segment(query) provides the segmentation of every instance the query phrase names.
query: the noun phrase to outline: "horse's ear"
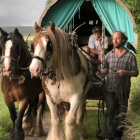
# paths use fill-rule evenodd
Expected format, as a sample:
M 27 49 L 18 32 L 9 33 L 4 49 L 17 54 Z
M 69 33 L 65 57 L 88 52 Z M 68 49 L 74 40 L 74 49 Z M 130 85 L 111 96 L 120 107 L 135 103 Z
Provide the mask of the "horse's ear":
M 6 36 L 8 36 L 8 33 L 1 28 L 0 29 L 1 35 Z
M 19 34 L 19 30 L 16 28 L 15 27 L 14 34 Z
M 36 33 L 40 31 L 41 29 L 38 25 L 36 21 L 35 24 L 35 31 Z
M 55 23 L 53 22 L 51 22 L 51 30 L 54 34 L 55 32 Z

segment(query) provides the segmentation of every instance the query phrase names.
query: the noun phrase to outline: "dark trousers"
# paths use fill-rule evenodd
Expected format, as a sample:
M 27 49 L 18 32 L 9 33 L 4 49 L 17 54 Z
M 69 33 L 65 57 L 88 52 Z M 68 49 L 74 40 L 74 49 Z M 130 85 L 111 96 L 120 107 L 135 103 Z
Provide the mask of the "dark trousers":
M 124 123 L 123 122 L 125 118 L 125 115 L 127 111 L 128 103 L 128 97 L 123 98 L 123 101 L 120 101 L 120 100 L 116 94 L 117 93 L 111 92 L 106 92 L 105 97 L 107 110 L 105 122 L 105 138 L 110 139 L 112 139 L 116 137 L 121 138 L 123 134 L 124 127 Z

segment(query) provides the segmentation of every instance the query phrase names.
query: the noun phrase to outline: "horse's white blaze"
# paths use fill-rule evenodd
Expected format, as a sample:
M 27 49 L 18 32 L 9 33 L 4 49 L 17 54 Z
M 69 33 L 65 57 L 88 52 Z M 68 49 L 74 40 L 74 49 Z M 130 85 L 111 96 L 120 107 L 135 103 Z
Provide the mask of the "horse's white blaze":
M 12 41 L 10 40 L 8 40 L 5 44 L 5 56 L 10 56 L 10 53 L 12 45 Z M 9 58 L 5 58 L 4 61 L 4 65 L 6 70 L 8 70 L 10 66 L 11 59 Z
M 45 37 L 41 37 L 42 42 L 44 49 L 44 51 L 42 51 L 42 49 L 40 45 L 39 46 L 39 42 L 37 45 L 35 49 L 34 56 L 38 56 L 42 58 L 43 59 L 44 59 L 46 50 L 47 43 L 45 39 Z M 37 68 L 41 69 L 42 67 L 42 62 L 41 61 L 37 59 L 33 59 L 31 65 L 30 66 L 30 70 L 33 69 L 31 70 L 36 71 Z

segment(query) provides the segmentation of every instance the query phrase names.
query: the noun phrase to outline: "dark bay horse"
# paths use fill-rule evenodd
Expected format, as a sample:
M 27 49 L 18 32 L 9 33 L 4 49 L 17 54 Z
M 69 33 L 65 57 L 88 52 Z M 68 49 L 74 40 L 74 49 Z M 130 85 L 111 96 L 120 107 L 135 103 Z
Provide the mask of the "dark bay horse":
M 13 122 L 13 127 L 10 134 L 10 140 L 24 140 L 24 135 L 22 127 L 22 120 L 26 109 L 31 98 L 37 98 L 35 97 L 39 95 L 39 93 L 43 92 L 42 85 L 40 78 L 35 78 L 31 79 L 31 76 L 28 68 L 31 62 L 32 58 L 28 50 L 27 44 L 24 41 L 23 37 L 19 32 L 17 28 L 16 27 L 13 33 L 8 33 L 4 31 L 0 28 L 1 35 L 0 40 L 0 44 L 2 51 L 2 56 L 3 64 L 2 65 L 1 90 L 2 90 L 5 102 L 10 112 L 10 115 Z M 14 102 L 18 102 L 19 103 L 19 107 L 18 116 L 15 110 L 15 107 Z

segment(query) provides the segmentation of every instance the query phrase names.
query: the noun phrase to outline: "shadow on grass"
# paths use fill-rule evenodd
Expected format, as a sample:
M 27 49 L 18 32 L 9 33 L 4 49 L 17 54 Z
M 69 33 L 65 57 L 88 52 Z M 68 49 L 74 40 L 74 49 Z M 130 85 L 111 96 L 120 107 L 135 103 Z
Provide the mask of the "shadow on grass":
M 86 130 L 86 135 L 84 140 L 97 140 L 96 135 L 96 130 L 98 130 L 98 122 L 97 118 L 98 112 L 97 110 L 87 110 L 86 113 L 84 121 L 84 125 Z M 105 115 L 104 117 L 102 110 L 99 118 L 100 121 L 100 125 L 101 131 L 100 135 L 103 136 L 104 134 L 104 129 Z

